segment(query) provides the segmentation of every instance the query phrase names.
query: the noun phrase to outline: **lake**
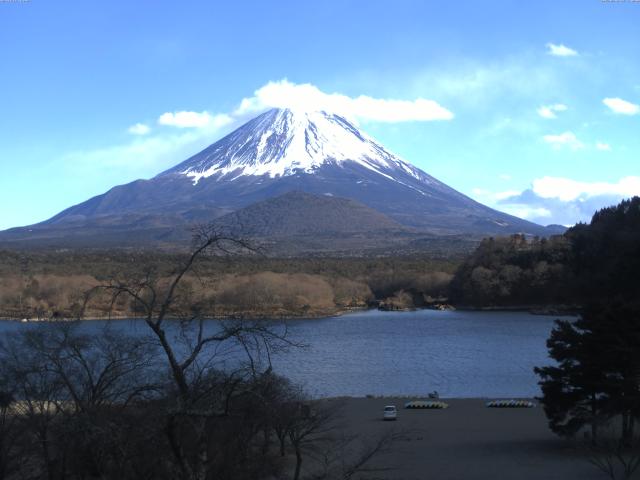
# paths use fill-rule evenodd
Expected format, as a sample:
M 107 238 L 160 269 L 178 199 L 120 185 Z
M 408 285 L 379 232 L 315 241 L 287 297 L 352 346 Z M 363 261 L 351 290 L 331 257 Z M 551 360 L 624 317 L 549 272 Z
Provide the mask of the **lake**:
M 497 312 L 421 310 L 410 312 L 386 312 L 371 310 L 336 317 L 287 321 L 290 338 L 308 344 L 306 348 L 275 355 L 272 359 L 274 370 L 302 384 L 311 395 L 318 397 L 334 396 L 403 395 L 422 396 L 436 389 L 442 397 L 527 397 L 539 395 L 539 388 L 532 367 L 551 364 L 545 345 L 556 316 L 531 315 L 525 312 Z M 116 328 L 134 332 L 146 333 L 146 326 L 138 320 L 117 320 L 110 323 Z M 1 321 L 0 333 L 31 326 L 17 322 Z M 97 332 L 107 321 L 89 321 L 83 327 Z

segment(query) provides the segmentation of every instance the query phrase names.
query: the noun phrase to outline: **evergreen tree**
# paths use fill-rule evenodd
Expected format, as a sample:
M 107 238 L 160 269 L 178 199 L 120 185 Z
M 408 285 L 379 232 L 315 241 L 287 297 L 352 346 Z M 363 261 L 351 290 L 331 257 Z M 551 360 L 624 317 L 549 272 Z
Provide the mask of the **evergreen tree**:
M 541 377 L 540 385 L 543 395 L 540 400 L 547 416 L 551 430 L 562 436 L 573 436 L 586 425 L 591 428 L 592 441 L 596 441 L 598 424 L 602 421 L 604 400 L 603 383 L 604 378 L 598 364 L 595 349 L 588 332 L 584 331 L 582 325 L 566 321 L 556 320 L 556 326 L 547 342 L 550 356 L 557 362 L 557 366 L 537 367 L 533 370 Z
M 633 436 L 635 419 L 640 416 L 640 309 L 638 305 L 618 301 L 608 305 L 600 304 L 587 308 L 583 315 L 583 320 L 592 337 L 588 341 L 598 349 L 597 356 L 604 378 L 603 387 L 607 400 L 604 407 L 609 417 L 619 417 L 621 421 L 621 440 L 625 446 L 630 446 Z
M 580 319 L 574 322 L 558 321 L 547 343 L 550 355 L 558 364 L 554 366 L 535 368 L 535 372 L 541 377 L 540 383 L 543 395 L 541 399 L 551 430 L 563 436 L 572 436 L 583 427 L 590 426 L 594 443 L 597 437 L 597 425 L 619 416 L 622 422 L 621 441 L 628 445 L 632 439 L 635 419 L 640 416 L 640 310 L 637 305 L 618 301 L 610 305 L 594 304 L 585 309 Z

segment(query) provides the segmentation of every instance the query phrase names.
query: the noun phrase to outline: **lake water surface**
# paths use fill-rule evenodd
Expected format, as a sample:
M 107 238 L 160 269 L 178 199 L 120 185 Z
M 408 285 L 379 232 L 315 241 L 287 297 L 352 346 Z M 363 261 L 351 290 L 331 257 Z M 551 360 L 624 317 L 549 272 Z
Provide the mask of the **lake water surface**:
M 309 347 L 277 355 L 272 358 L 275 371 L 303 384 L 312 396 L 421 395 L 436 390 L 444 397 L 509 397 L 539 395 L 539 388 L 532 367 L 550 364 L 545 344 L 556 317 L 535 315 L 522 312 L 496 312 L 419 310 L 412 312 L 365 311 L 337 317 L 288 321 L 289 335 L 294 340 L 304 342 Z M 118 329 L 146 333 L 146 327 L 138 320 L 118 320 L 110 323 Z M 0 334 L 32 325 L 15 322 L 0 322 Z M 98 332 L 107 321 L 89 321 L 84 328 Z

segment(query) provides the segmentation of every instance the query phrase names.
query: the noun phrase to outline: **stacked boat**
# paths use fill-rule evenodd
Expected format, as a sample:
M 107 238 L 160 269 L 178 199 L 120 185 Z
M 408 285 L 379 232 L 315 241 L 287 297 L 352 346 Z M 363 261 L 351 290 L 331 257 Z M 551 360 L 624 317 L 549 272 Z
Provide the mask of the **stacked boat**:
M 407 409 L 443 409 L 448 408 L 448 404 L 444 402 L 440 401 L 424 400 L 416 400 L 405 403 L 404 408 Z
M 533 402 L 526 400 L 520 400 L 511 399 L 507 400 L 493 400 L 486 403 L 487 408 L 532 408 L 536 406 Z

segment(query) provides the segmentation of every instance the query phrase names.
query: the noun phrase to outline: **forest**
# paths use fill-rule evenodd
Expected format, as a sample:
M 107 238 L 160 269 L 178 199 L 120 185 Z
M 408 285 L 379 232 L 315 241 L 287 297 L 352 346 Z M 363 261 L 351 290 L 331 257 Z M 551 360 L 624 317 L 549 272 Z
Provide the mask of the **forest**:
M 563 276 L 550 280 L 545 289 L 550 299 L 554 288 L 561 291 L 566 281 L 566 289 L 563 298 L 580 305 L 578 318 L 557 320 L 546 345 L 554 364 L 535 368 L 542 394 L 540 401 L 545 411 L 550 429 L 560 436 L 587 439 L 592 464 L 610 478 L 634 478 L 640 466 L 640 436 L 636 426 L 640 415 L 640 392 L 638 378 L 640 367 L 640 312 L 638 270 L 640 266 L 640 198 L 634 197 L 613 207 L 602 209 L 594 215 L 590 224 L 579 224 L 569 230 L 564 237 Z M 534 247 L 526 247 L 526 253 L 516 253 L 513 246 L 496 266 L 513 265 L 520 259 L 532 256 L 531 250 L 540 250 L 538 241 Z
M 595 213 L 590 223 L 577 224 L 561 235 L 544 238 L 517 235 L 484 239 L 473 252 L 465 256 L 457 255 L 446 259 L 427 255 L 366 257 L 362 258 L 275 258 L 253 252 L 240 255 L 216 255 L 204 257 L 182 285 L 183 295 L 210 317 L 276 318 L 325 316 L 362 308 L 405 309 L 452 305 L 458 308 L 508 308 L 541 311 L 578 311 L 587 299 L 629 297 L 640 294 L 637 277 L 640 266 L 640 197 L 635 197 Z M 0 318 L 76 318 L 81 314 L 86 318 L 102 317 L 109 305 L 97 297 L 87 309 L 85 293 L 94 287 L 116 279 L 125 280 L 145 274 L 160 278 L 170 278 L 175 265 L 184 260 L 186 254 L 148 251 L 112 250 L 80 251 L 0 251 Z M 135 316 L 135 306 L 122 300 L 109 313 L 116 317 Z
M 640 269 L 640 197 L 634 197 L 615 206 L 605 208 L 595 213 L 590 223 L 580 223 L 569 229 L 564 235 L 547 238 L 526 238 L 520 235 L 502 238 L 490 238 L 483 240 L 477 249 L 458 267 L 449 289 L 450 301 L 457 305 L 481 307 L 562 306 L 569 310 L 576 310 L 588 300 L 612 300 L 618 297 L 637 298 L 640 291 L 638 276 Z
M 426 256 L 363 258 L 271 258 L 264 255 L 203 256 L 195 271 L 189 273 L 182 287 L 192 302 L 197 302 L 208 317 L 266 317 L 325 316 L 355 309 L 377 307 L 399 309 L 419 307 L 444 301 L 448 286 L 459 259 L 443 259 Z M 128 279 L 145 274 L 168 278 L 176 265 L 184 261 L 185 255 L 159 252 L 110 250 L 85 252 L 80 251 L 0 252 L 0 318 L 75 318 L 82 312 L 85 318 L 104 316 L 109 303 L 94 301 L 83 310 L 86 292 L 95 286 L 117 279 Z M 109 312 L 114 317 L 135 315 L 132 305 L 122 302 Z
M 385 450 L 393 439 L 393 433 L 371 440 L 342 435 L 338 419 L 341 405 L 337 400 L 313 400 L 298 386 L 272 372 L 271 353 L 306 346 L 288 338 L 286 326 L 273 321 L 225 320 L 208 329 L 204 318 L 182 289 L 187 273 L 192 272 L 207 250 L 226 250 L 225 241 L 213 231 L 203 235 L 193 253 L 176 267 L 170 278 L 148 274 L 127 280 L 115 280 L 91 290 L 109 297 L 111 309 L 121 297 L 132 301 L 143 323 L 143 331 L 124 333 L 109 321 L 98 333 L 82 329 L 91 323 L 66 321 L 37 323 L 28 328 L 6 333 L 0 340 L 0 479 L 45 478 L 50 480 L 99 478 L 204 480 L 214 478 L 234 480 L 260 478 L 302 478 L 303 465 L 312 463 L 313 479 L 348 479 L 367 468 L 368 461 Z M 190 306 L 190 317 L 179 322 L 167 321 L 183 315 L 186 301 Z

